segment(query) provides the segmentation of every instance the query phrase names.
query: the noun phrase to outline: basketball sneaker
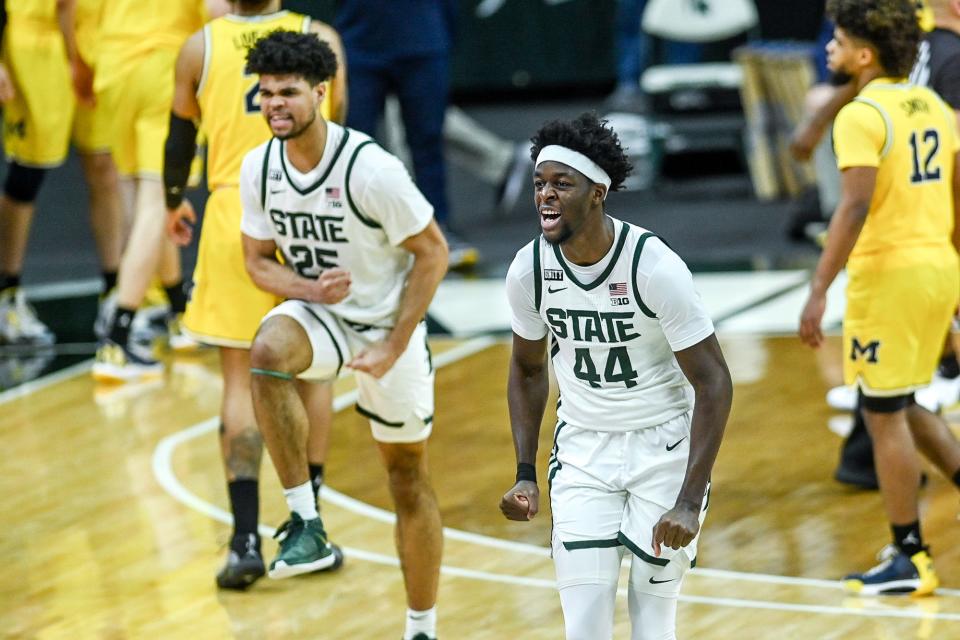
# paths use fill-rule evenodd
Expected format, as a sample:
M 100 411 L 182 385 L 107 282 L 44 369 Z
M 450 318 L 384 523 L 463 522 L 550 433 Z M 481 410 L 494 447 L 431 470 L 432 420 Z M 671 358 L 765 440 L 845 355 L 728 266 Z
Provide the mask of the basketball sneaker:
M 216 582 L 219 588 L 226 589 L 245 590 L 265 574 L 265 566 L 260 550 L 260 538 L 255 534 L 249 533 L 235 536 L 224 565 L 216 576 Z
M 33 307 L 27 301 L 21 288 L 17 287 L 10 287 L 0 292 L 0 344 L 44 346 L 52 345 L 55 341 L 55 335 L 44 323 L 39 320 Z
M 273 579 L 280 579 L 311 572 L 325 570 L 335 570 L 343 564 L 343 554 L 339 548 L 328 541 L 320 517 L 304 521 L 298 513 L 292 512 L 289 520 L 282 524 L 274 535 L 280 542 L 279 551 L 275 559 L 271 562 L 268 575 Z
M 925 596 L 932 594 L 939 585 L 939 579 L 934 569 L 932 560 L 926 548 L 909 557 L 894 545 L 890 544 L 882 549 L 877 557 L 880 563 L 864 573 L 850 574 L 844 578 L 844 585 L 847 590 L 862 596 L 893 595 Z
M 845 411 L 853 411 L 856 407 L 858 391 L 856 386 L 850 385 L 841 385 L 830 389 L 826 395 L 826 401 L 829 406 L 835 409 Z
M 102 341 L 108 338 L 116 309 L 117 291 L 115 287 L 108 292 L 100 296 L 98 302 L 98 310 L 94 325 L 94 334 L 98 341 Z
M 163 365 L 146 353 L 138 353 L 138 349 L 132 344 L 120 345 L 108 339 L 101 342 L 98 347 L 92 369 L 92 374 L 95 380 L 103 382 L 130 382 L 144 378 L 160 376 L 163 372 Z
M 172 312 L 167 319 L 168 341 L 169 348 L 175 352 L 182 353 L 193 351 L 199 348 L 200 344 L 183 331 L 182 324 L 183 313 L 174 314 Z

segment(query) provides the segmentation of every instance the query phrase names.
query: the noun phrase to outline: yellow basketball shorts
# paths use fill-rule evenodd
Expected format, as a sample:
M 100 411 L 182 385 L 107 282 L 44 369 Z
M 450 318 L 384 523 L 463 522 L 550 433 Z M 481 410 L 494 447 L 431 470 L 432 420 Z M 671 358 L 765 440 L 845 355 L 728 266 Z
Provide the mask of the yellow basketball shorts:
M 61 35 L 58 30 L 18 23 L 15 29 L 7 28 L 3 56 L 15 86 L 16 97 L 3 107 L 5 153 L 9 159 L 25 166 L 51 168 L 64 163 L 71 138 L 80 151 L 89 153 L 109 150 L 109 136 L 104 123 L 106 119 L 104 110 L 77 106 L 73 92 L 69 67 L 64 51 Z
M 183 321 L 184 329 L 199 342 L 218 346 L 248 349 L 264 315 L 280 302 L 279 298 L 258 288 L 250 278 L 245 268 L 241 241 L 240 222 L 242 210 L 238 187 L 221 187 L 212 192 L 207 201 L 199 243 L 198 258 L 193 277 L 194 285 Z
M 960 273 L 954 258 L 944 264 L 918 264 L 892 269 L 851 273 L 846 294 L 847 303 L 843 329 L 844 379 L 847 384 L 857 384 L 866 396 L 887 397 L 907 394 L 928 384 L 937 365 L 948 330 L 957 307 L 960 288 Z
M 97 89 L 98 107 L 106 110 L 110 115 L 110 143 L 114 161 L 121 175 L 161 179 L 162 174 L 164 147 L 167 135 L 173 95 L 174 71 L 176 52 L 157 50 L 130 66 L 130 72 L 118 80 Z

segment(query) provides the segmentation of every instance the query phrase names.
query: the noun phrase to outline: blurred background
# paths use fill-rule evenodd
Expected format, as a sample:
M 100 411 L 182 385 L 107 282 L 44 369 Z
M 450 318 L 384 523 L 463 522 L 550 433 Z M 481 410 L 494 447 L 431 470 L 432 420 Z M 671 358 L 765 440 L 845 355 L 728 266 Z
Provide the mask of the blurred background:
M 450 92 L 444 136 L 449 214 L 444 226 L 456 251 L 448 281 L 501 280 L 515 252 L 539 232 L 530 187 L 529 136 L 546 121 L 592 110 L 609 119 L 619 133 L 636 169 L 626 191 L 615 194 L 606 203 L 610 214 L 658 232 L 687 262 L 694 272 L 812 268 L 819 251 L 814 241 L 823 219 L 810 199 L 816 200 L 813 168 L 792 160 L 787 150 L 790 133 L 802 115 L 803 96 L 815 79 L 824 4 L 821 0 L 735 2 L 731 0 L 682 0 L 673 7 L 693 15 L 690 34 L 666 34 L 694 39 L 683 41 L 650 34 L 643 12 L 648 2 L 635 0 L 434 0 L 448 3 L 453 17 L 450 54 Z M 65 165 L 54 170 L 41 188 L 23 272 L 23 284 L 41 319 L 58 335 L 58 344 L 75 344 L 76 358 L 92 353 L 92 323 L 100 290 L 99 269 L 88 220 L 86 187 L 77 158 L 73 153 Z M 397 102 L 389 99 L 376 132 L 380 143 L 410 162 Z M 338 3 L 334 0 L 285 0 L 283 6 L 338 26 Z M 207 194 L 203 185 L 187 194 L 199 214 Z M 184 274 L 192 273 L 197 242 L 183 252 Z M 44 367 L 7 376 L 0 387 L 10 386 Z M 754 14 L 727 25 L 744 5 Z

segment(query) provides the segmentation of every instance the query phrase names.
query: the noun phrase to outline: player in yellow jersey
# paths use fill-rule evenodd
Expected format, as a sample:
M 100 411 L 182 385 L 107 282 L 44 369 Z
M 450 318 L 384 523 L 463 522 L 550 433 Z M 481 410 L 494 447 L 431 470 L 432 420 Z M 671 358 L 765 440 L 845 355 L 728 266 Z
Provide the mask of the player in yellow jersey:
M 826 246 L 814 274 L 809 297 L 799 320 L 802 341 L 817 348 L 823 340 L 820 326 L 826 303 L 826 291 L 846 262 L 849 279 L 843 332 L 844 382 L 858 385 L 863 413 L 873 442 L 878 479 L 894 541 L 881 555 L 881 564 L 867 572 L 846 576 L 847 589 L 866 595 L 905 593 L 920 596 L 932 593 L 939 583 L 921 534 L 917 503 L 920 474 L 918 449 L 955 483 L 960 473 L 960 446 L 941 418 L 915 403 L 913 392 L 929 383 L 960 294 L 960 264 L 957 257 L 960 180 L 956 169 L 960 144 L 954 113 L 931 89 L 908 84 L 905 78 L 913 65 L 921 33 L 908 0 L 830 0 L 827 7 L 836 25 L 834 37 L 827 47 L 830 70 L 851 76 L 859 95 L 839 112 L 834 127 L 834 143 L 842 176 L 842 197 L 830 223 Z
M 263 446 L 254 416 L 250 385 L 250 346 L 262 317 L 280 301 L 274 295 L 256 288 L 245 268 L 239 228 L 242 211 L 238 185 L 241 164 L 245 154 L 272 136 L 260 112 L 258 77 L 244 73 L 247 50 L 262 36 L 277 29 L 314 33 L 329 43 L 342 62 L 343 52 L 338 34 L 329 26 L 299 14 L 280 10 L 280 0 L 239 0 L 232 13 L 212 21 L 188 39 L 181 50 L 176 69 L 174 98 L 165 155 L 164 176 L 166 199 L 174 239 L 183 245 L 192 239 L 189 224 L 196 221 L 191 205 L 182 197 L 194 151 L 198 121 L 208 141 L 207 161 L 208 181 L 211 192 L 205 208 L 194 286 L 183 322 L 184 330 L 198 341 L 219 347 L 224 387 L 221 408 L 222 427 L 220 437 L 234 527 L 226 563 L 216 577 L 220 588 L 245 589 L 265 573 L 258 532 L 258 478 Z M 331 407 L 330 385 L 302 383 L 299 387 L 310 409 L 311 437 L 308 459 L 315 498 L 322 482 Z M 321 109 L 324 116 L 342 122 L 345 115 L 345 69 L 341 63 Z
M 133 224 L 119 270 L 115 311 L 105 339 L 100 342 L 92 372 L 97 380 L 123 381 L 162 373 L 162 365 L 147 351 L 137 349 L 129 339 L 132 319 L 155 275 L 159 277 L 170 301 L 171 346 L 177 347 L 175 328 L 186 305 L 178 249 L 164 235 L 163 191 L 161 180 L 163 153 L 172 101 L 174 68 L 179 48 L 221 5 L 221 0 L 110 0 L 101 4 L 94 88 L 97 100 L 111 115 L 111 150 L 122 179 L 123 194 L 133 212 Z
M 7 3 L 8 22 L 3 44 L 4 65 L 10 73 L 10 91 L 0 95 L 0 102 L 4 102 L 4 139 L 9 165 L 0 206 L 0 342 L 49 344 L 55 337 L 37 318 L 18 288 L 37 196 L 47 170 L 64 163 L 71 140 L 77 149 L 88 186 L 91 225 L 99 254 L 105 292 L 115 285 L 120 257 L 122 219 L 116 173 L 109 152 L 106 111 L 94 105 L 89 64 L 95 56 L 97 0 L 19 0 Z M 59 27 L 68 22 L 77 25 L 75 33 Z

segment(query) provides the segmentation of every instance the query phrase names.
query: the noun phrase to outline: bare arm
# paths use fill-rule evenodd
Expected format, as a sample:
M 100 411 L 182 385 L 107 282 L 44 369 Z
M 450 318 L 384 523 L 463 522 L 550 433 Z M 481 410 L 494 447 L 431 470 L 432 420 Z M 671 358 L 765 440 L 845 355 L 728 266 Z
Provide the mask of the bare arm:
M 163 177 L 166 203 L 168 212 L 167 223 L 167 232 L 177 245 L 185 246 L 192 240 L 193 225 L 196 221 L 196 215 L 189 201 L 182 197 L 189 179 L 191 164 L 196 151 L 197 122 L 202 116 L 196 94 L 202 72 L 204 53 L 204 40 L 202 30 L 191 35 L 181 48 L 176 62 L 174 92 L 168 136 L 165 143 Z
M 211 20 L 222 16 L 230 12 L 231 4 L 229 0 L 205 0 L 206 9 Z
M 204 39 L 202 30 L 192 34 L 182 46 L 176 62 L 174 94 L 172 106 L 172 112 L 182 119 L 197 120 L 202 116 L 196 94 L 203 68 L 204 48 Z
M 531 341 L 514 334 L 508 381 L 508 403 L 517 463 L 535 465 L 541 424 L 549 392 L 549 381 L 546 355 L 547 351 L 547 338 Z M 539 510 L 539 493 L 535 480 L 520 480 L 501 498 L 500 509 L 509 520 L 525 521 L 533 518 Z
M 330 80 L 329 87 L 331 106 L 331 120 L 339 124 L 345 124 L 348 106 L 347 73 L 347 63 L 345 51 L 338 33 L 330 25 L 314 19 L 311 23 L 311 31 L 330 45 L 337 58 L 337 70 L 335 76 Z
M 2 61 L 0 61 L 0 104 L 6 103 L 15 97 L 15 93 L 12 80 L 6 67 Z M 5 0 L 0 0 L 0 43 L 2 43 L 2 39 L 6 34 L 7 17 Z
M 822 342 L 821 320 L 825 309 L 827 290 L 845 264 L 854 247 L 867 216 L 876 183 L 877 167 L 849 167 L 842 172 L 842 198 L 831 219 L 827 233 L 827 243 L 817 265 L 811 284 L 810 295 L 801 315 L 800 336 L 803 342 L 817 348 Z
M 70 63 L 73 88 L 78 100 L 83 104 L 91 106 L 95 103 L 93 88 L 93 71 L 87 62 L 83 60 L 80 54 L 76 38 L 76 0 L 57 0 L 56 8 L 58 23 L 63 39 L 68 59 Z
M 676 549 L 687 546 L 699 532 L 699 516 L 708 482 L 718 453 L 732 401 L 732 381 L 715 333 L 708 338 L 675 354 L 678 364 L 695 391 L 695 400 L 691 426 L 690 449 L 685 477 L 674 507 L 663 515 L 653 529 L 652 547 L 656 556 L 660 555 L 661 545 Z
M 413 266 L 406 279 L 406 285 L 400 301 L 398 315 L 393 328 L 383 342 L 360 351 L 347 366 L 379 377 L 386 373 L 405 350 L 415 328 L 423 319 L 438 286 L 446 273 L 449 259 L 446 241 L 435 221 L 431 220 L 424 230 L 406 239 L 399 245 L 414 256 Z
M 844 85 L 832 87 L 832 94 L 826 102 L 803 120 L 797 127 L 791 139 L 790 151 L 795 159 L 802 161 L 808 160 L 829 126 L 844 105 L 850 102 L 857 94 L 855 83 L 851 81 Z
M 278 261 L 276 256 L 277 246 L 273 240 L 259 240 L 243 234 L 242 241 L 246 270 L 257 287 L 283 298 L 298 299 L 325 304 L 334 304 L 344 299 L 349 292 L 350 280 L 349 273 L 342 269 L 325 269 L 316 280 L 303 277 Z

